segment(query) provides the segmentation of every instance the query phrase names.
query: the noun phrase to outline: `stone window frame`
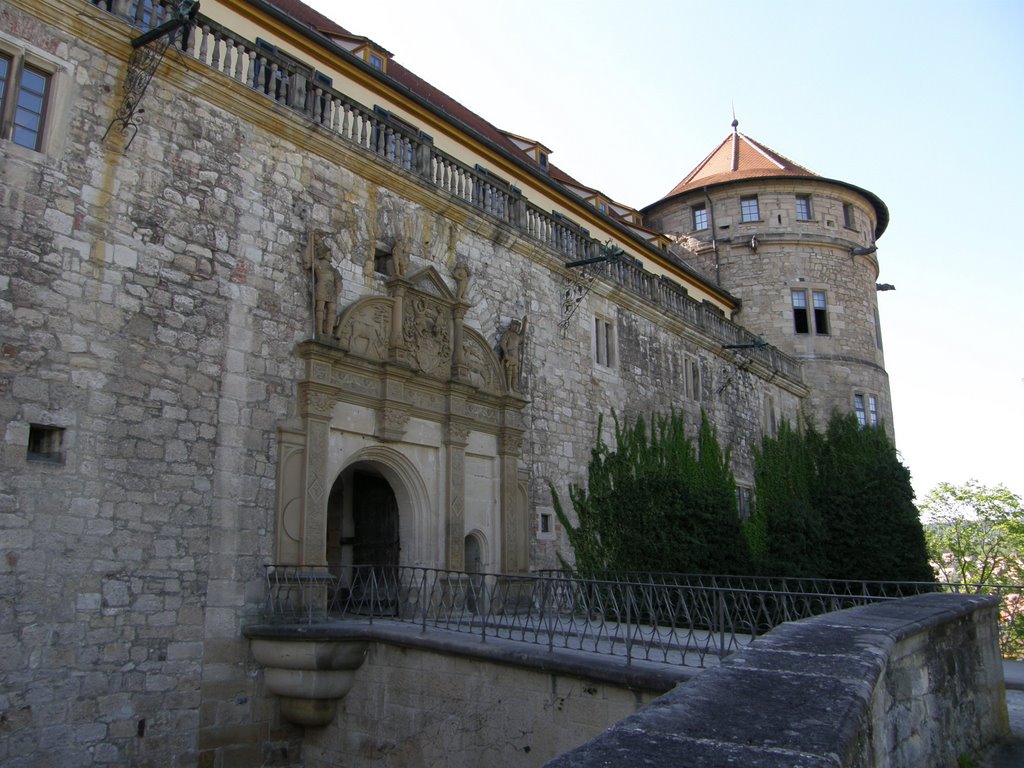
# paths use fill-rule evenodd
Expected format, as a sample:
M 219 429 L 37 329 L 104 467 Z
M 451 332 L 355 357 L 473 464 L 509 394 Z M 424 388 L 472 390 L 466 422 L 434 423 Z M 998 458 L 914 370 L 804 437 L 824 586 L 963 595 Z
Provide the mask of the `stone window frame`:
M 615 369 L 617 364 L 617 336 L 614 320 L 599 314 L 595 314 L 593 328 L 593 345 L 594 361 L 596 365 L 609 369 Z
M 761 221 L 759 206 L 759 200 L 757 195 L 750 195 L 740 197 L 740 203 L 741 223 L 753 223 Z
M 26 42 L 0 32 L 0 56 L 7 60 L 8 66 L 3 96 L 0 100 L 0 140 L 21 151 L 48 155 L 52 155 L 63 142 L 65 130 L 69 84 L 71 80 L 71 65 Z M 40 126 L 35 146 L 29 146 L 15 141 L 13 136 L 18 97 L 22 89 L 22 77 L 25 70 L 44 76 L 45 80 Z
M 855 207 L 852 203 L 844 202 L 842 204 L 843 218 L 843 224 L 846 229 L 855 229 L 856 220 L 855 211 Z
M 798 193 L 795 195 L 796 207 L 796 221 L 809 222 L 814 221 L 813 213 L 812 198 L 809 193 Z

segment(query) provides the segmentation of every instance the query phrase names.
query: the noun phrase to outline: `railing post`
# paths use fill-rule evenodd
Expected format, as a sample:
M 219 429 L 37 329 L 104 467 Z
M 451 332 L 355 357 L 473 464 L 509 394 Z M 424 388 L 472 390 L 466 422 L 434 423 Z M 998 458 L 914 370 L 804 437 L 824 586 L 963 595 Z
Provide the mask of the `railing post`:
M 627 662 L 627 667 L 631 665 L 632 656 L 631 652 L 632 648 L 632 612 L 631 608 L 632 600 L 632 590 L 630 586 L 627 586 L 626 615 L 626 640 Z
M 420 597 L 420 610 L 422 615 L 421 620 L 421 633 L 425 634 L 427 627 L 427 611 L 426 580 L 427 582 L 426 570 L 424 570 L 421 580 Z

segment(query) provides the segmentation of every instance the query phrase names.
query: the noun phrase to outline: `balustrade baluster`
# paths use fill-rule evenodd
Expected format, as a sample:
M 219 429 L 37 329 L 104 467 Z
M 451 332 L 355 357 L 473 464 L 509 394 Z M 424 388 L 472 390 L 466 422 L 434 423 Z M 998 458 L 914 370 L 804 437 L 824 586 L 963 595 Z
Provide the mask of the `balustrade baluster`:
M 221 35 L 215 31 L 212 36 L 212 43 L 211 60 L 210 65 L 216 70 L 220 71 Z
M 208 42 L 210 34 L 210 28 L 208 24 L 203 24 L 201 28 L 201 39 L 198 58 L 204 63 L 207 63 L 208 46 Z

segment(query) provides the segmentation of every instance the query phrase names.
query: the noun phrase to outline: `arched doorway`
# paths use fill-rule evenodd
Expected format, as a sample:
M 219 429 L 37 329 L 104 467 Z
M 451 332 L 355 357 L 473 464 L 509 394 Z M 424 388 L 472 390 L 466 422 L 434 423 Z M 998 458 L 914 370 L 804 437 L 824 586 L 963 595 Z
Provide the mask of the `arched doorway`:
M 399 506 L 392 484 L 372 462 L 358 462 L 345 469 L 334 482 L 328 502 L 327 548 L 326 557 L 330 569 L 341 576 L 343 583 L 349 584 L 354 594 L 370 591 L 376 593 L 376 600 L 391 592 L 391 588 L 397 581 L 401 550 Z

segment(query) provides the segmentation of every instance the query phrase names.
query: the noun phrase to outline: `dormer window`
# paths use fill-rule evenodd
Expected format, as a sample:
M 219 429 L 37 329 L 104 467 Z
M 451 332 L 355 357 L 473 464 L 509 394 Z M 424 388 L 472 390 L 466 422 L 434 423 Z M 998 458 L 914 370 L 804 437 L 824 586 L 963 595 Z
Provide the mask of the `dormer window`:
M 379 71 L 383 71 L 384 67 L 384 58 L 375 53 L 368 51 L 368 62 L 370 66 Z
M 547 170 L 548 168 L 548 154 L 542 151 L 539 151 L 538 156 L 538 161 L 542 169 Z

